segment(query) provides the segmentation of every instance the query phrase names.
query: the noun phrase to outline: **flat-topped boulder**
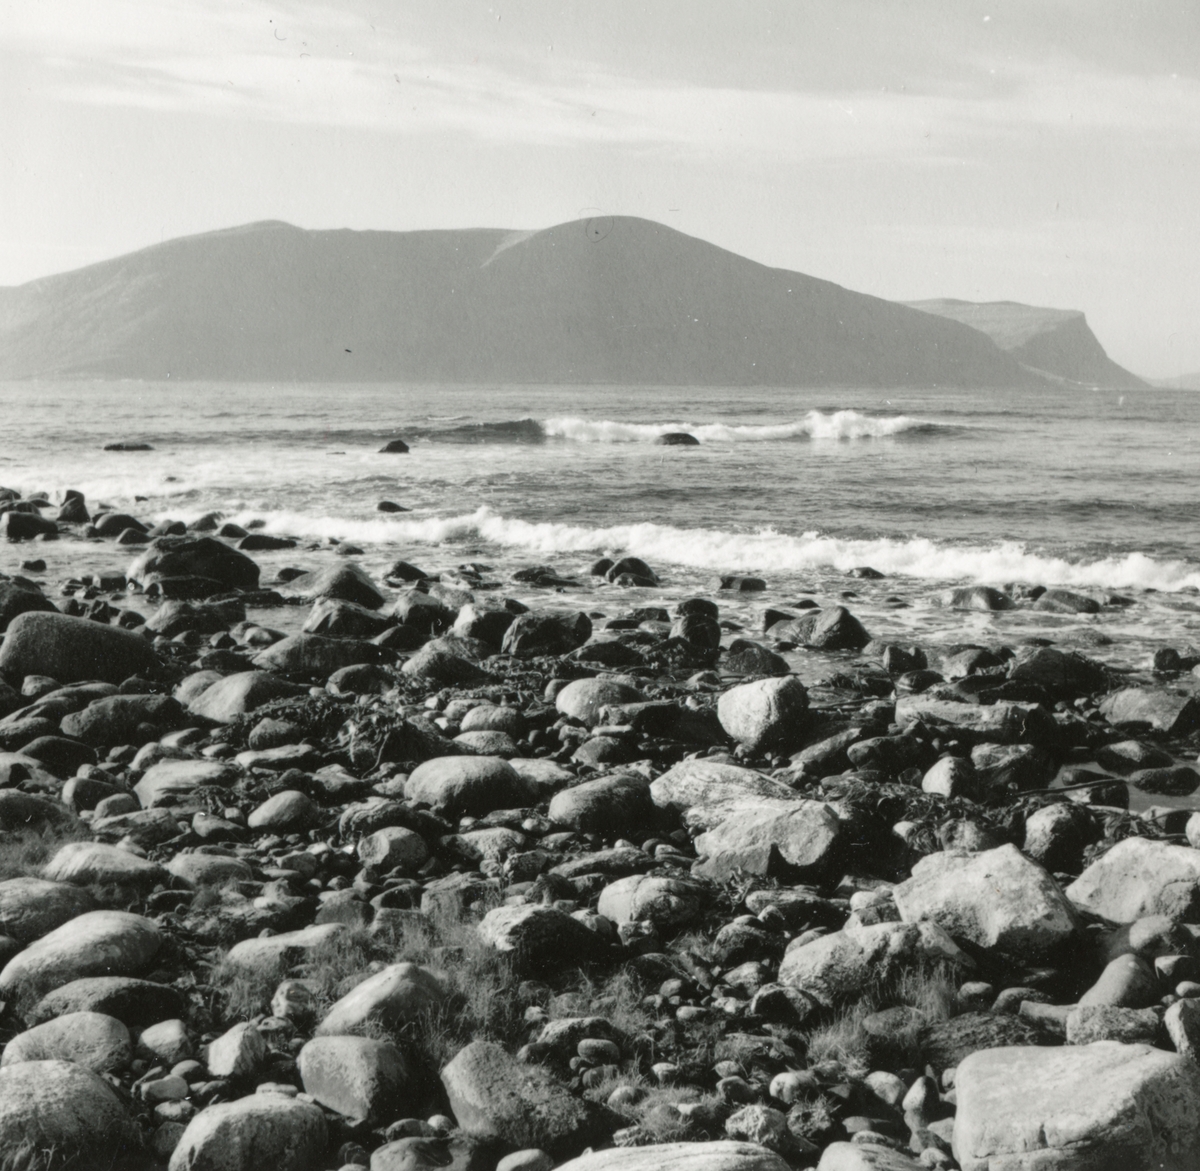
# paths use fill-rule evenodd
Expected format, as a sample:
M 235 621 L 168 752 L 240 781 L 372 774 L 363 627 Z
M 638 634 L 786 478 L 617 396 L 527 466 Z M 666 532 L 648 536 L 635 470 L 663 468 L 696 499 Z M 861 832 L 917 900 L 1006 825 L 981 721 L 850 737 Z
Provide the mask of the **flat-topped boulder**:
M 1186 735 L 1200 728 L 1200 697 L 1193 693 L 1173 690 L 1134 687 L 1119 690 L 1105 697 L 1100 706 L 1100 711 L 1112 725 L 1119 727 L 1131 726 L 1136 727 L 1146 726 L 1169 735 Z
M 90 884 L 147 887 L 164 880 L 165 872 L 162 866 L 119 847 L 92 841 L 81 841 L 64 844 L 43 868 L 43 877 L 52 881 L 82 885 Z
M 159 672 L 158 660 L 150 644 L 144 637 L 121 628 L 58 613 L 25 612 L 11 620 L 0 648 L 0 674 L 18 681 L 31 674 L 47 675 L 64 684 L 90 680 L 119 683 L 134 675 L 153 675 Z
M 297 1057 L 297 1065 L 305 1091 L 319 1104 L 347 1118 L 378 1125 L 393 1121 L 411 1103 L 420 1099 L 420 1072 L 394 1043 L 373 1038 L 342 1035 L 318 1036 L 304 1044 Z
M 1200 1165 L 1200 1066 L 1190 1059 L 1146 1045 L 1101 1041 L 1086 1045 L 989 1049 L 969 1055 L 957 1068 L 955 1083 L 957 1106 L 953 1134 L 953 1152 L 963 1171 L 1118 1171 L 1187 1171 Z
M 1065 891 L 1066 896 L 1079 907 L 1117 923 L 1129 923 L 1153 915 L 1163 915 L 1180 922 L 1200 922 L 1200 849 L 1137 837 L 1129 837 L 1115 845 L 1086 869 Z
M 234 945 L 225 956 L 224 963 L 232 969 L 265 972 L 295 962 L 316 948 L 327 945 L 347 932 L 348 928 L 341 922 L 315 925 L 295 931 L 282 933 L 275 936 L 246 939 Z
M 0 973 L 0 993 L 9 995 L 47 992 L 79 978 L 106 975 L 139 975 L 147 968 L 159 951 L 162 940 L 156 923 L 141 916 L 121 911 L 99 910 L 84 913 L 39 939 L 14 956 Z
M 495 950 L 512 958 L 520 970 L 531 974 L 542 973 L 568 965 L 579 965 L 603 951 L 601 938 L 578 920 L 557 907 L 526 904 L 497 907 L 487 913 L 476 928 L 480 939 Z
M 58 987 L 41 998 L 28 1015 L 29 1022 L 35 1024 L 73 1013 L 92 1012 L 114 1017 L 130 1028 L 140 1028 L 179 1017 L 184 1008 L 182 995 L 174 987 L 138 978 L 121 976 L 96 976 L 77 979 Z
M 155 539 L 133 560 L 126 571 L 126 579 L 145 588 L 164 578 L 204 578 L 228 590 L 254 590 L 258 588 L 260 572 L 257 563 L 243 553 L 212 537 L 178 537 L 166 536 Z
M 1079 927 L 1076 912 L 1050 875 L 1011 844 L 972 854 L 941 852 L 924 856 L 913 866 L 911 877 L 894 888 L 894 900 L 904 922 L 934 921 L 956 941 L 1021 957 L 1051 956 L 1075 937 Z
M 328 638 L 314 634 L 294 634 L 278 641 L 257 654 L 253 661 L 256 667 L 299 678 L 323 680 L 335 671 L 352 665 L 376 663 L 382 658 L 381 648 L 372 643 L 354 639 Z
M 651 783 L 650 790 L 652 800 L 659 808 L 681 813 L 695 806 L 714 808 L 733 803 L 744 804 L 759 799 L 796 801 L 796 794 L 786 785 L 745 767 L 699 758 L 682 760 Z
M 183 804 L 195 797 L 198 791 L 209 786 L 233 786 L 241 777 L 243 772 L 235 765 L 227 761 L 197 760 L 163 760 L 147 769 L 133 791 L 144 809 Z
M 1058 730 L 1053 718 L 1042 705 L 1020 702 L 999 702 L 987 705 L 942 699 L 924 694 L 901 695 L 896 701 L 895 720 L 903 729 L 919 722 L 930 728 L 951 730 L 958 739 L 974 744 L 986 742 L 1005 744 L 1038 743 L 1056 740 Z
M 661 929 L 675 928 L 697 920 L 714 892 L 707 885 L 678 878 L 637 874 L 615 880 L 601 891 L 597 912 L 618 924 L 649 921 Z

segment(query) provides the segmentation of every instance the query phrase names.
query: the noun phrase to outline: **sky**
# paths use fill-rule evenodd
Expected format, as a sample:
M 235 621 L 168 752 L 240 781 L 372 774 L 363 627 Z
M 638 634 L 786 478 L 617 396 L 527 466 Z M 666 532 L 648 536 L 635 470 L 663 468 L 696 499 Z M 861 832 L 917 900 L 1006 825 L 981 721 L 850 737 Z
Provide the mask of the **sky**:
M 309 228 L 408 229 L 475 227 L 534 229 L 595 214 L 645 216 L 757 260 L 891 299 L 1011 300 L 1082 311 L 1112 358 L 1141 375 L 1160 378 L 1200 370 L 1200 8 L 1195 0 L 718 0 L 342 0 L 332 3 L 207 0 L 0 0 L 0 286 L 17 284 L 179 236 L 270 218 Z

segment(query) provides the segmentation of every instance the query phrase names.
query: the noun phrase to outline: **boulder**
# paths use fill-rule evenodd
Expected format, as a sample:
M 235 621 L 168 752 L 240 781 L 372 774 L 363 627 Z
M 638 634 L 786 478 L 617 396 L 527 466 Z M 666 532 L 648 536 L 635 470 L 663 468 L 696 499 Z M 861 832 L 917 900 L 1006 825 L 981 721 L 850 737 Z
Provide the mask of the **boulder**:
M 1148 916 L 1162 915 L 1181 922 L 1200 922 L 1200 849 L 1131 836 L 1118 843 L 1088 867 L 1065 891 L 1066 896 L 1080 908 L 1118 923 L 1129 923 Z
M 597 908 L 599 914 L 618 924 L 649 921 L 661 929 L 673 929 L 694 921 L 699 917 L 711 896 L 711 890 L 705 885 L 676 878 L 635 874 L 610 883 L 601 892 Z
M 990 705 L 944 700 L 922 693 L 901 696 L 896 700 L 895 719 L 902 729 L 919 722 L 932 729 L 945 729 L 950 736 L 969 743 L 1038 744 L 1054 741 L 1058 735 L 1057 726 L 1049 712 L 1038 704 L 1013 702 L 999 702 Z
M 1200 698 L 1193 694 L 1166 690 L 1133 687 L 1119 690 L 1107 696 L 1100 705 L 1101 712 L 1113 726 L 1147 726 L 1172 736 L 1183 736 L 1200 729 Z M 0 656 L 0 668 L 4 662 Z
M 315 1030 L 316 1036 L 351 1035 L 378 1029 L 392 1031 L 417 1019 L 423 1014 L 443 1003 L 449 995 L 449 984 L 443 972 L 411 963 L 403 962 L 388 966 L 355 986 L 334 1004 Z
M 42 797 L 12 789 L 0 790 L 0 831 L 13 832 L 36 826 L 56 825 L 69 819 L 65 809 Z
M 125 849 L 94 841 L 81 841 L 64 844 L 43 868 L 43 877 L 52 881 L 82 885 L 97 884 L 148 888 L 165 879 L 165 870 L 158 864 L 147 860 Z
M 82 710 L 64 715 L 60 725 L 63 734 L 95 747 L 141 742 L 146 739 L 141 725 L 150 725 L 161 733 L 178 727 L 183 715 L 181 705 L 172 697 L 161 695 L 115 695 L 94 701 Z
M 275 794 L 253 810 L 247 818 L 247 824 L 250 829 L 285 834 L 299 832 L 310 829 L 320 823 L 322 816 L 320 809 L 314 801 L 304 793 L 297 790 L 285 790 Z
M 736 686 L 721 694 L 717 709 L 720 722 L 725 731 L 752 753 L 767 751 L 785 752 L 800 746 L 809 726 L 807 688 L 793 675 L 760 680 Z
M 305 1091 L 319 1104 L 350 1119 L 364 1121 L 370 1125 L 386 1124 L 405 1114 L 415 1114 L 419 1105 L 419 1072 L 394 1044 L 372 1038 L 334 1035 L 317 1037 L 306 1043 L 297 1056 L 297 1065 Z
M 843 606 L 835 606 L 828 610 L 813 611 L 798 618 L 774 624 L 768 632 L 774 638 L 792 641 L 823 650 L 860 650 L 871 641 L 871 636 L 856 617 Z
M 351 603 L 371 611 L 379 610 L 387 601 L 370 576 L 355 562 L 344 562 L 302 574 L 277 587 L 282 595 L 312 600 L 327 599 Z
M 47 675 L 64 684 L 88 680 L 119 683 L 134 675 L 153 676 L 159 672 L 158 660 L 149 642 L 144 638 L 121 628 L 58 613 L 26 612 L 15 617 L 10 623 L 0 648 L 0 673 L 18 681 L 31 674 Z
M 559 1165 L 558 1171 L 785 1171 L 790 1166 L 779 1155 L 756 1143 L 723 1141 L 683 1142 L 611 1148 L 588 1153 Z
M 1129 774 L 1127 780 L 1132 787 L 1146 793 L 1175 797 L 1188 797 L 1200 786 L 1200 773 L 1185 764 L 1168 767 L 1139 769 Z
M 1180 1056 L 1146 1046 L 1104 1041 L 1088 1045 L 1054 1048 L 1020 1047 L 986 1050 L 967 1057 L 957 1069 L 955 1080 L 957 1107 L 953 1135 L 953 1152 L 963 1171 L 1119 1171 L 1184 1171 L 1200 1164 L 1200 1066 Z
M 171 639 L 185 630 L 208 635 L 224 632 L 237 623 L 245 621 L 246 613 L 244 603 L 228 601 L 206 604 L 195 604 L 182 600 L 169 600 L 164 602 L 145 624 L 145 629 Z
M 235 1025 L 211 1042 L 207 1048 L 206 1065 L 210 1074 L 218 1078 L 247 1079 L 258 1073 L 268 1060 L 270 1051 L 263 1037 L 252 1023 L 242 1022 Z
M 559 1158 L 573 1154 L 607 1136 L 600 1110 L 592 1103 L 576 1098 L 558 1079 L 538 1065 L 518 1062 L 495 1043 L 479 1040 L 464 1047 L 442 1071 L 441 1078 L 449 1104 L 461 1130 L 474 1137 L 491 1141 L 510 1149 L 538 1148 Z
M 1070 590 L 1052 588 L 1044 591 L 1034 602 L 1033 609 L 1054 613 L 1073 614 L 1085 613 L 1090 614 L 1098 613 L 1101 608 L 1097 600 Z
M 114 1017 L 130 1028 L 139 1028 L 178 1017 L 183 1010 L 183 998 L 174 987 L 136 978 L 115 976 L 101 976 L 74 980 L 50 992 L 37 1003 L 29 1015 L 30 1023 L 38 1023 L 71 1013 L 92 1012 Z
M 1032 684 L 1043 687 L 1056 698 L 1069 699 L 1103 690 L 1108 686 L 1107 675 L 1101 664 L 1078 653 L 1051 647 L 1022 647 L 1008 665 L 1008 677 L 1012 682 Z
M 501 652 L 520 657 L 567 654 L 586 643 L 592 632 L 592 623 L 585 613 L 553 614 L 529 612 L 517 616 L 505 632 Z
M 250 557 L 212 537 L 159 537 L 134 559 L 125 573 L 129 582 L 139 584 L 144 588 L 164 578 L 192 577 L 206 579 L 227 590 L 256 590 L 259 584 L 259 567 Z
M 832 1006 L 857 997 L 874 984 L 891 979 L 908 967 L 946 963 L 964 970 L 972 967 L 969 960 L 942 928 L 931 922 L 911 923 L 883 922 L 866 926 L 851 926 L 788 949 L 779 967 L 778 982 L 800 989 L 824 1006 Z
M 469 659 L 454 653 L 443 645 L 436 645 L 431 643 L 423 647 L 408 659 L 401 668 L 401 673 L 411 678 L 426 679 L 443 685 L 469 687 L 482 685 L 490 679 L 489 673 Z
M 683 813 L 696 808 L 716 811 L 710 824 L 716 824 L 724 818 L 721 810 L 731 807 L 752 807 L 766 800 L 795 801 L 797 796 L 788 786 L 747 768 L 702 758 L 682 760 L 651 783 L 650 792 L 655 806 L 676 813 Z
M 188 889 L 197 889 L 207 886 L 221 886 L 229 883 L 253 880 L 253 872 L 249 864 L 241 858 L 201 853 L 179 853 L 171 860 L 165 869 Z
M 528 973 L 543 973 L 569 965 L 582 964 L 599 954 L 602 949 L 600 937 L 579 921 L 562 910 L 552 906 L 525 904 L 500 906 L 488 912 L 477 926 L 478 935 L 486 945 L 512 958 L 519 970 Z
M 0 882 L 0 933 L 23 944 L 28 944 L 48 934 L 66 922 L 94 909 L 95 902 L 89 891 L 68 883 L 56 882 L 31 876 L 22 876 Z
M 408 800 L 430 806 L 443 815 L 454 818 L 466 815 L 479 816 L 497 809 L 523 807 L 536 804 L 539 798 L 535 787 L 521 776 L 505 761 L 498 757 L 449 756 L 426 761 L 413 770 L 405 784 L 405 795 Z
M 242 776 L 241 770 L 229 761 L 203 760 L 164 760 L 148 768 L 133 790 L 144 809 L 187 804 L 202 789 L 208 787 L 229 787 L 235 785 Z
M 0 1067 L 31 1061 L 71 1061 L 97 1073 L 123 1070 L 133 1058 L 133 1050 L 129 1032 L 125 1024 L 113 1017 L 96 1012 L 78 1012 L 62 1015 L 52 1020 L 25 1030 L 9 1041 L 0 1057 Z
M 365 836 L 359 841 L 357 849 L 358 856 L 363 865 L 383 874 L 398 869 L 408 873 L 414 872 L 429 858 L 429 851 L 421 835 L 411 830 L 398 826 L 387 826 Z
M 939 1071 L 954 1068 L 971 1054 L 982 1050 L 1018 1046 L 1058 1044 L 1058 1039 L 1019 1016 L 996 1012 L 966 1012 L 942 1021 L 932 1021 L 922 1025 L 918 1032 L 918 1044 L 921 1057 Z
M 796 882 L 820 883 L 832 877 L 844 862 L 842 822 L 830 806 L 821 802 L 793 799 L 786 802 L 765 800 L 758 809 L 753 805 L 724 820 L 697 838 L 695 844 L 699 860 L 691 867 L 694 875 L 718 882 L 729 881 L 740 871 L 764 877 L 775 877 Z
M 934 853 L 921 858 L 913 865 L 911 878 L 894 888 L 894 900 L 903 922 L 933 921 L 957 941 L 1023 958 L 1052 956 L 1073 939 L 1078 931 L 1077 914 L 1049 874 L 1010 844 L 975 854 Z
M 0 992 L 6 995 L 44 993 L 80 978 L 104 975 L 138 975 L 147 968 L 159 951 L 161 938 L 158 928 L 151 920 L 123 911 L 100 910 L 83 913 L 31 944 L 9 961 L 0 974 Z
M 253 660 L 256 668 L 276 671 L 287 676 L 323 681 L 335 671 L 353 665 L 378 662 L 382 656 L 380 648 L 371 643 L 347 638 L 328 638 L 313 634 L 295 634 L 279 640 L 258 653 Z
M 31 612 L 58 612 L 56 606 L 37 589 L 17 581 L 8 581 L 0 580 L 0 632 L 6 631 L 11 621 L 22 613 Z
M 555 696 L 555 707 L 561 714 L 591 727 L 599 723 L 602 709 L 607 706 L 642 702 L 646 697 L 634 687 L 616 680 L 599 678 L 573 680 Z
M 308 692 L 306 688 L 286 681 L 266 671 L 249 671 L 230 675 L 205 687 L 188 705 L 190 713 L 198 718 L 220 724 L 232 723 L 236 718 L 277 699 L 302 696 Z
M 330 945 L 348 930 L 342 922 L 316 925 L 274 936 L 246 939 L 234 945 L 225 956 L 223 963 L 231 969 L 247 972 L 265 973 L 296 962 L 317 948 Z
M 136 1130 L 117 1094 L 98 1074 L 73 1061 L 33 1060 L 0 1067 L 0 1149 L 6 1165 L 17 1168 L 76 1166 L 106 1167 L 128 1145 L 136 1145 Z
M 603 777 L 562 790 L 551 799 L 547 815 L 554 824 L 571 828 L 583 833 L 594 833 L 609 837 L 628 837 L 652 829 L 657 811 L 651 799 L 648 781 L 639 776 L 619 774 Z
M 302 629 L 302 633 L 312 633 L 334 638 L 369 639 L 376 637 L 393 624 L 391 619 L 355 603 L 326 598 L 316 601 Z
M 210 1106 L 199 1112 L 188 1124 L 170 1158 L 169 1171 L 316 1171 L 323 1165 L 327 1136 L 325 1117 L 318 1106 L 283 1094 L 259 1093 L 233 1101 Z

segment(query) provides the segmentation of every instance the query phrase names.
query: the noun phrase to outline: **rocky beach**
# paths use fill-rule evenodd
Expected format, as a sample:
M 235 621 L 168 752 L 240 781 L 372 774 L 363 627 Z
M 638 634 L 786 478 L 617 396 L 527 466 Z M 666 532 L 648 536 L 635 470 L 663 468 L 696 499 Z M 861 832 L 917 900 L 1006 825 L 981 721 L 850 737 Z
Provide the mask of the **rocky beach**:
M 929 586 L 858 565 L 804 591 L 734 571 L 704 584 L 638 555 L 492 566 L 431 545 L 390 551 L 288 536 L 208 514 L 184 524 L 68 494 L 59 501 L 0 491 L 0 935 L 0 1147 L 6 1167 L 202 1171 L 551 1171 L 776 1171 L 1140 1169 L 1200 1166 L 1200 816 L 1186 807 L 1199 784 L 1198 654 L 1184 642 L 1131 651 L 1107 634 L 1158 601 L 1152 591 L 1049 588 L 1035 581 L 937 589 L 935 634 L 899 638 L 885 616 L 929 603 Z

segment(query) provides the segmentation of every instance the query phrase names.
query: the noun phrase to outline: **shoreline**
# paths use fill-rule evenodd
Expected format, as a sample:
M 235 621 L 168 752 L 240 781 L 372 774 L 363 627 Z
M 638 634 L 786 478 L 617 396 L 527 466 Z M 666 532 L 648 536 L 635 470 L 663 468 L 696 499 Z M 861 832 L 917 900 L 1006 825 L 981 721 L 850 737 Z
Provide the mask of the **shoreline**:
M 81 501 L 59 540 L 6 544 L 5 568 L 44 558 L 44 591 L 1 579 L 0 816 L 21 840 L 3 859 L 0 903 L 22 876 L 39 874 L 85 901 L 49 910 L 62 893 L 23 893 L 56 924 L 38 937 L 0 936 L 3 1041 L 20 1047 L 69 1011 L 99 1013 L 119 1040 L 108 1067 L 130 1096 L 119 1121 L 145 1147 L 145 1168 L 203 1147 L 213 1110 L 291 1112 L 327 1163 L 348 1143 L 355 1164 L 419 1137 L 446 1144 L 455 1166 L 533 1146 L 555 1164 L 584 1148 L 733 1138 L 762 1144 L 793 1167 L 840 1143 L 949 1156 L 970 1124 L 970 1071 L 1028 1044 L 1051 1055 L 1101 1039 L 1184 1043 L 1177 1008 L 1200 993 L 1189 981 L 1200 923 L 1200 814 L 1192 820 L 1200 712 L 1191 660 L 1123 663 L 1120 642 L 1102 643 L 1131 605 L 1063 591 L 1015 598 L 968 588 L 959 603 L 1019 606 L 1001 610 L 939 608 L 901 579 L 828 574 L 817 593 L 736 577 L 721 591 L 656 580 L 661 567 L 631 559 L 592 575 L 578 558 L 501 574 L 454 550 L 406 550 L 419 564 L 381 567 L 382 549 L 340 556 L 330 544 L 241 553 L 218 528 L 136 539 L 137 517 L 80 518 Z M 496 1135 L 465 1103 L 497 1094 L 495 1079 L 527 1084 L 558 1105 L 544 1128 Z M 378 1073 L 399 1044 L 424 1075 L 362 1099 L 351 1075 L 323 1073 L 318 1057 L 333 1040 Z M 105 975 L 170 989 L 152 1021 L 94 989 L 95 961 L 72 942 L 91 933 L 117 949 Z M 434 1035 L 408 1003 L 454 1008 Z M 0 1124 L 0 1142 L 27 1137 L 20 1121 Z M 74 1038 L 37 1041 L 69 1056 Z

